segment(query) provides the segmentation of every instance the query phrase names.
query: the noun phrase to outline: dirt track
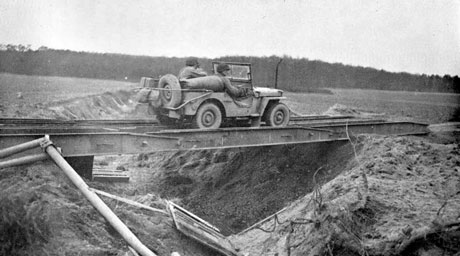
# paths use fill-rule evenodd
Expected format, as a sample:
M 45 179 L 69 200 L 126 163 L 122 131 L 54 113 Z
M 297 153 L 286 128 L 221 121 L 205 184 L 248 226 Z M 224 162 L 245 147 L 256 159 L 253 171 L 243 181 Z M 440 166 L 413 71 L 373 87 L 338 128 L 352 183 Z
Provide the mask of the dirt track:
M 136 156 L 114 156 L 96 159 L 96 163 L 127 169 L 132 176 L 130 184 L 110 184 L 89 182 L 90 186 L 159 208 L 164 207 L 161 198 L 172 199 L 220 228 L 227 234 L 235 234 L 279 210 L 284 210 L 261 225 L 242 234 L 231 236 L 232 241 L 242 252 L 252 255 L 398 255 L 454 255 L 459 252 L 460 190 L 460 149 L 453 141 L 458 141 L 458 134 L 450 131 L 424 137 L 361 136 L 353 139 L 357 157 L 350 144 L 338 144 L 325 147 L 306 146 L 292 147 L 277 147 L 254 150 L 203 151 L 147 154 Z M 0 254 L 19 255 L 29 254 L 38 255 L 125 255 L 128 251 L 124 242 L 105 222 L 53 164 L 44 163 L 31 166 L 5 169 L 0 173 L 2 230 Z M 215 255 L 215 253 L 181 235 L 174 229 L 170 218 L 141 210 L 110 200 L 106 200 L 120 217 L 148 247 L 160 255 L 170 255 L 174 250 L 183 255 Z M 120 92 L 45 104 L 28 112 L 32 117 L 87 118 L 121 118 L 144 115 L 145 107 L 133 103 L 133 94 Z M 301 109 L 305 101 L 294 101 L 292 105 Z M 363 109 L 350 109 L 359 112 Z

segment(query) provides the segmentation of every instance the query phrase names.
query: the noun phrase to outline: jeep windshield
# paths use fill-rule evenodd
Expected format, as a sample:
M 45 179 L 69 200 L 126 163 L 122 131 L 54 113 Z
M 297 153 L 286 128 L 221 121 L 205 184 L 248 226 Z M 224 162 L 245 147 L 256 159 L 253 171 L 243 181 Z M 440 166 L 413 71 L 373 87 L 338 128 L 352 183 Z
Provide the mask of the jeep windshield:
M 251 82 L 251 68 L 250 64 L 238 63 L 232 63 L 224 62 L 229 65 L 230 69 L 230 71 L 228 75 L 228 78 L 233 81 L 244 82 Z M 214 73 L 217 73 L 217 67 L 219 63 L 213 62 L 213 67 Z

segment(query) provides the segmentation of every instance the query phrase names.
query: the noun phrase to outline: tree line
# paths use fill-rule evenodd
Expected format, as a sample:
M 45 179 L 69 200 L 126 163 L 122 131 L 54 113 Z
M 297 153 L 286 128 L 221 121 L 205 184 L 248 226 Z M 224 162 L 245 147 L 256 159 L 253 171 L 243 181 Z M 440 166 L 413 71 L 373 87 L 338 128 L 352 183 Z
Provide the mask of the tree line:
M 457 75 L 453 76 L 447 75 L 442 76 L 434 75 L 389 72 L 372 68 L 346 65 L 339 63 L 328 63 L 316 60 L 294 58 L 287 56 L 254 57 L 244 56 L 227 56 L 217 59 L 200 58 L 201 67 L 210 72 L 213 61 L 227 61 L 251 63 L 253 67 L 253 79 L 256 86 L 274 87 L 276 82 L 278 88 L 289 91 L 306 92 L 313 92 L 323 88 L 348 88 L 434 92 L 447 92 L 460 93 L 460 79 Z M 30 75 L 75 77 L 101 79 L 139 81 L 142 76 L 158 77 L 169 73 L 176 74 L 184 65 L 186 58 L 138 56 L 106 53 L 77 52 L 68 50 L 58 50 L 42 47 L 33 51 L 30 46 L 16 45 L 0 45 L 0 72 Z M 278 66 L 278 77 L 275 83 L 277 64 Z

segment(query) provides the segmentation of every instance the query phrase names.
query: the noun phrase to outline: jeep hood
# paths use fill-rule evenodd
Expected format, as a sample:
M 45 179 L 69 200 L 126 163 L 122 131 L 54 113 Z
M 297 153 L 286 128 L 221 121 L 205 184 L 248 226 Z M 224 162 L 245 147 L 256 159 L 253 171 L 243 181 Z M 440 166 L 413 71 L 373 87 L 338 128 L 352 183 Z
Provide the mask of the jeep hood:
M 278 89 L 269 88 L 263 87 L 254 87 L 254 92 L 260 97 L 268 96 L 275 97 L 280 97 L 283 95 L 283 91 Z

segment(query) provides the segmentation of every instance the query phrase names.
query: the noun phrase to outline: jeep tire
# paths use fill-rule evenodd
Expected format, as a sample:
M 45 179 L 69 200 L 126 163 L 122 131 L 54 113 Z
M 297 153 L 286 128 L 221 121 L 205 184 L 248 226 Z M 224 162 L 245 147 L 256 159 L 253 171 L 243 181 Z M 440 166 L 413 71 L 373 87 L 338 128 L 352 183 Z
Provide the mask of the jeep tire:
M 212 103 L 205 103 L 200 106 L 192 120 L 192 127 L 194 128 L 205 129 L 216 129 L 220 127 L 222 123 L 222 114 L 220 109 L 216 104 Z
M 265 115 L 265 121 L 268 126 L 277 127 L 282 127 L 286 126 L 289 122 L 290 113 L 289 109 L 285 104 L 281 103 L 275 103 L 269 107 Z

